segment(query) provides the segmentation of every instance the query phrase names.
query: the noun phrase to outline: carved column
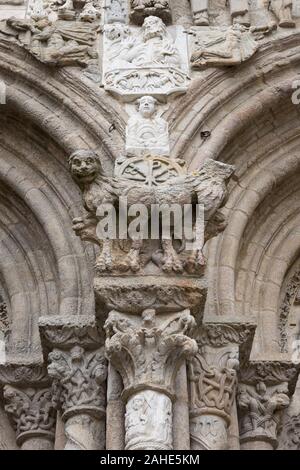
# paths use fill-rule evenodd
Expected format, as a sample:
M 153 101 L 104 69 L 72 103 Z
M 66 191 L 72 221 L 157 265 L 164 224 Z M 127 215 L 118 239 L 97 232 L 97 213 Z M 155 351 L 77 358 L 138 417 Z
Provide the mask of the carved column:
M 49 379 L 43 366 L 37 365 L 5 364 L 0 366 L 0 380 L 3 386 L 3 394 L 5 406 L 5 410 L 9 417 L 13 425 L 16 432 L 16 441 L 22 450 L 49 450 L 53 449 L 55 436 L 56 416 L 56 412 L 53 406 L 51 390 Z
M 238 394 L 239 420 L 241 449 L 248 450 L 272 450 L 278 447 L 278 432 L 283 410 L 289 405 L 289 384 L 296 374 L 296 370 L 289 363 L 273 362 L 253 362 L 246 365 L 241 372 Z
M 40 322 L 44 343 L 52 345 L 52 351 L 48 356 L 49 361 L 48 372 L 53 381 L 52 389 L 56 407 L 61 410 L 65 428 L 66 440 L 65 450 L 93 450 L 105 448 L 105 411 L 107 367 L 101 342 L 102 341 L 93 319 L 76 317 L 76 319 L 71 318 L 62 325 L 61 319 L 45 319 Z
M 188 310 L 168 315 L 156 315 L 155 309 L 145 309 L 140 317 L 114 311 L 110 313 L 105 325 L 107 337 L 105 345 L 107 357 L 122 376 L 124 385 L 123 397 L 126 403 L 125 426 L 125 449 L 130 450 L 169 450 L 173 448 L 172 435 L 172 402 L 175 398 L 174 385 L 176 374 L 184 359 L 196 353 L 197 349 L 196 342 L 188 336 L 193 328 L 195 321 Z
M 228 448 L 228 428 L 231 422 L 231 414 L 234 401 L 237 382 L 237 370 L 239 366 L 239 344 L 245 342 L 249 336 L 250 330 L 242 326 L 215 325 L 202 326 L 197 340 L 200 352 L 189 363 L 190 401 L 190 422 L 191 450 L 219 450 Z

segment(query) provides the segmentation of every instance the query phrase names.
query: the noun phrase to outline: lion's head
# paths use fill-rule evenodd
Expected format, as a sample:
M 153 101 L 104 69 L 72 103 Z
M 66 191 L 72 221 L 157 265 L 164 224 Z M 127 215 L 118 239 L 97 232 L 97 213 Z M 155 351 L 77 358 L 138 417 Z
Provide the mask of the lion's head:
M 98 175 L 102 174 L 102 168 L 99 160 L 97 155 L 94 151 L 90 150 L 78 150 L 73 152 L 69 158 L 69 163 L 71 171 L 72 176 L 78 183 L 83 184 L 87 184 L 91 183 L 95 180 Z

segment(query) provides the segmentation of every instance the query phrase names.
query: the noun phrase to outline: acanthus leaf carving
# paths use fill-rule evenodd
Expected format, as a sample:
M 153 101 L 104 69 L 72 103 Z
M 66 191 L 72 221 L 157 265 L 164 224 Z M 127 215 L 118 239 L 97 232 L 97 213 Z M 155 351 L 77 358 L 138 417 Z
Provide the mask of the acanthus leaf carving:
M 188 310 L 175 314 L 169 315 L 167 319 L 158 317 L 153 309 L 147 309 L 142 313 L 142 317 L 130 316 L 117 312 L 111 312 L 105 324 L 105 329 L 107 337 L 105 345 L 106 355 L 122 376 L 124 385 L 124 394 L 127 396 L 142 388 L 148 388 L 162 392 L 170 396 L 174 393 L 173 389 L 176 372 L 184 359 L 196 353 L 197 349 L 196 342 L 188 336 L 195 326 L 195 321 Z
M 89 414 L 102 416 L 105 412 L 105 383 L 107 372 L 107 368 L 106 363 L 102 349 L 94 351 L 88 351 L 78 345 L 67 351 L 55 349 L 49 354 L 49 360 L 48 373 L 53 381 L 53 395 L 56 408 L 63 410 L 63 419 L 66 419 L 73 414 L 77 414 L 79 410 Z

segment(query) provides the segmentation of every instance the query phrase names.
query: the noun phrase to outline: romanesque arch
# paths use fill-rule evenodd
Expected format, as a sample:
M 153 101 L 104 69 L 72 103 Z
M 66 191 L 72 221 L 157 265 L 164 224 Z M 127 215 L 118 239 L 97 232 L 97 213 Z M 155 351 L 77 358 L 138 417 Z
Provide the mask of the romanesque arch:
M 250 6 L 239 16 L 233 2 L 212 14 L 209 8 L 197 11 L 198 2 L 168 0 L 164 8 L 138 8 L 111 1 L 109 9 L 96 2 L 91 10 L 75 6 L 71 13 L 44 2 L 41 10 L 31 0 L 27 15 L 13 21 L 4 15 L 0 25 L 0 82 L 5 91 L 5 104 L 1 105 L 0 133 L 0 341 L 5 344 L 5 360 L 1 362 L 0 434 L 3 448 L 42 449 L 58 448 L 75 449 L 255 449 L 296 448 L 300 414 L 298 376 L 300 224 L 299 199 L 300 164 L 299 153 L 299 105 L 291 100 L 300 71 L 299 18 L 294 11 L 261 12 L 259 22 Z M 119 215 L 119 194 L 148 205 L 158 200 L 186 203 L 198 201 L 212 206 L 205 216 L 205 247 L 188 257 L 182 249 L 162 238 L 142 244 L 138 237 L 125 242 L 103 243 L 96 230 L 98 202 L 111 202 Z M 24 429 L 20 416 L 29 422 L 33 415 L 43 416 L 34 432 Z M 206 35 L 226 49 L 215 49 L 202 38 Z M 58 422 L 64 429 L 63 438 L 54 432 Z M 210 376 L 215 380 L 212 391 L 209 386 Z M 140 419 L 141 412 L 147 417 L 146 424 Z

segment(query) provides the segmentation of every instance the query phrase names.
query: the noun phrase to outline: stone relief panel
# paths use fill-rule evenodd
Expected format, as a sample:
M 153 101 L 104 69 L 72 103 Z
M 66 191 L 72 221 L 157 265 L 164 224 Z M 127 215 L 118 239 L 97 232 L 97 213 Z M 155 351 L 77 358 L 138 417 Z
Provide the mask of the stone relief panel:
M 181 93 L 187 91 L 188 81 L 187 38 L 181 26 L 168 28 L 160 18 L 153 16 L 148 16 L 144 21 L 142 27 L 137 29 L 120 23 L 115 23 L 104 27 L 103 83 L 106 90 L 118 95 L 124 100 L 131 101 L 135 98 L 148 94 L 158 97 L 168 96 L 173 93 Z
M 239 64 L 249 59 L 258 50 L 259 45 L 251 31 L 239 23 L 237 23 L 227 28 L 202 28 L 201 30 L 193 31 L 194 39 L 192 43 L 191 65 L 195 68 L 202 69 L 211 66 L 230 66 Z
M 229 26 L 232 24 L 238 23 L 246 27 L 252 27 L 260 31 L 267 32 L 271 31 L 278 26 L 282 28 L 288 28 L 296 26 L 293 17 L 293 0 L 270 0 L 270 3 L 263 0 L 230 0 L 227 2 L 224 0 L 191 0 L 191 7 L 194 25 L 199 26 Z
M 161 113 L 165 110 L 161 106 L 158 110 L 158 100 L 151 96 L 144 96 L 135 101 L 135 108 L 131 111 L 132 113 L 128 121 L 126 129 L 126 151 L 127 155 L 141 155 L 145 154 L 162 155 L 168 156 L 170 152 L 169 140 L 168 123 L 161 117 Z
M 136 450 L 140 450 L 146 449 L 153 450 L 172 450 L 172 403 L 169 397 L 163 394 L 153 390 L 145 390 L 133 396 L 128 400 L 126 407 L 125 422 L 126 434 L 125 449 Z
M 76 9 L 74 5 L 72 9 L 68 10 L 73 4 L 59 6 L 59 3 L 40 2 L 31 4 L 30 16 L 25 19 L 10 18 L 4 21 L 0 22 L 0 35 L 17 43 L 27 50 L 37 59 L 42 62 L 50 65 L 92 67 L 99 66 L 97 40 L 100 29 L 100 10 L 95 9 L 91 3 L 86 3 L 82 8 Z

